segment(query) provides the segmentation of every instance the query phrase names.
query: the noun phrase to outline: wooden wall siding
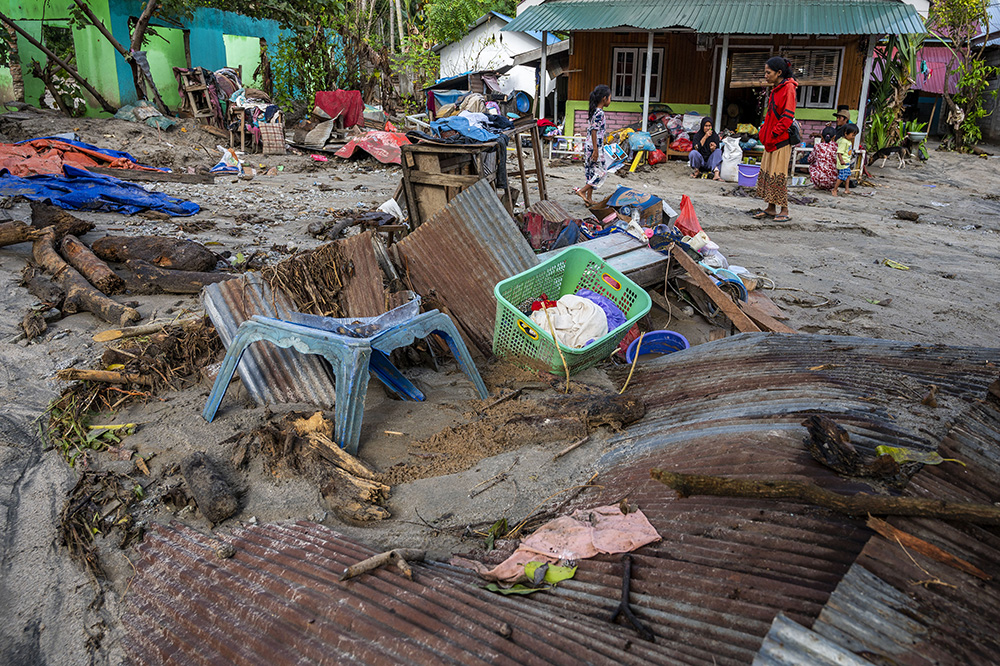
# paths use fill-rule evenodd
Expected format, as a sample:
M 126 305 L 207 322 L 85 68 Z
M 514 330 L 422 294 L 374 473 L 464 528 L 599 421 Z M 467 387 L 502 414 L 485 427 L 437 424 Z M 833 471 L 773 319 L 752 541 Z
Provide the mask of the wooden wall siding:
M 717 57 L 715 49 L 699 52 L 696 48 L 696 35 L 692 33 L 660 33 L 654 37 L 654 47 L 664 47 L 665 65 L 660 101 L 678 104 L 708 104 L 717 82 L 713 75 L 713 58 Z M 612 48 L 616 46 L 633 46 L 645 48 L 648 39 L 644 33 L 578 32 L 573 35 L 573 46 L 569 61 L 568 99 L 573 100 L 587 100 L 591 91 L 599 84 L 611 85 Z M 838 104 L 847 104 L 853 109 L 858 108 L 865 55 L 861 49 L 859 37 L 849 36 L 826 38 L 793 39 L 788 36 L 762 36 L 731 38 L 730 44 L 794 48 L 825 46 L 845 46 Z M 715 41 L 721 45 L 721 37 Z

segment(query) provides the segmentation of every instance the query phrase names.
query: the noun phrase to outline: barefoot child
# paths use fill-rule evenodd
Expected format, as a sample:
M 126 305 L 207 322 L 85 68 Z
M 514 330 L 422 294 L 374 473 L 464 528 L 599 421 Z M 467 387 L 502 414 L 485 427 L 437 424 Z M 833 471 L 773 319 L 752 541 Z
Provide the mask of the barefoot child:
M 589 102 L 589 119 L 584 147 L 584 163 L 586 184 L 575 191 L 589 206 L 592 202 L 592 195 L 595 187 L 600 187 L 606 177 L 606 172 L 601 163 L 601 149 L 604 144 L 607 126 L 603 109 L 611 103 L 611 89 L 606 85 L 598 85 L 590 95 Z
M 849 186 L 851 171 L 850 165 L 852 156 L 852 151 L 854 140 L 859 131 L 858 126 L 852 123 L 848 123 L 844 128 L 843 136 L 837 140 L 837 154 L 838 180 L 832 190 L 832 196 L 838 196 L 838 188 L 842 182 L 844 185 L 844 190 L 845 194 L 849 194 Z

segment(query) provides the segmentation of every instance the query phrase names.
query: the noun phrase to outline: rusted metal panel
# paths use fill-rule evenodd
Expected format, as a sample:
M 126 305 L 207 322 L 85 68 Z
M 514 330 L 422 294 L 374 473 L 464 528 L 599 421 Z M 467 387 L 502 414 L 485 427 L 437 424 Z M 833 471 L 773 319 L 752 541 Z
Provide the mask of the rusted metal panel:
M 292 349 L 281 349 L 265 341 L 250 346 L 243 355 L 237 368 L 241 379 L 248 392 L 259 405 L 282 403 L 309 403 L 328 409 L 335 404 L 335 384 L 327 362 L 319 356 L 299 353 Z M 291 300 L 282 292 L 273 292 L 265 281 L 255 274 L 247 273 L 243 278 L 210 285 L 204 289 L 202 298 L 206 311 L 227 348 L 235 336 L 240 324 L 254 315 L 260 315 L 282 319 L 295 310 Z
M 338 242 L 344 265 L 344 269 L 349 279 L 345 279 L 345 285 L 341 293 L 341 302 L 347 317 L 364 317 L 375 316 L 386 312 L 386 291 L 383 285 L 383 273 L 377 262 L 373 247 L 374 230 L 369 230 Z
M 479 181 L 458 194 L 447 206 L 395 245 L 414 289 L 429 303 L 443 305 L 451 316 L 458 321 L 469 340 L 485 353 L 491 353 L 496 306 L 493 289 L 498 282 L 537 265 L 537 260 L 530 247 L 488 183 Z
M 560 223 L 568 220 L 575 219 L 561 205 L 556 202 L 548 200 L 542 200 L 534 203 L 528 208 L 531 212 L 542 216 L 543 219 L 549 222 Z
M 813 631 L 779 614 L 775 619 L 761 649 L 754 658 L 753 666 L 787 666 L 791 664 L 799 664 L 813 666 L 871 666 L 871 662 L 861 658 Z

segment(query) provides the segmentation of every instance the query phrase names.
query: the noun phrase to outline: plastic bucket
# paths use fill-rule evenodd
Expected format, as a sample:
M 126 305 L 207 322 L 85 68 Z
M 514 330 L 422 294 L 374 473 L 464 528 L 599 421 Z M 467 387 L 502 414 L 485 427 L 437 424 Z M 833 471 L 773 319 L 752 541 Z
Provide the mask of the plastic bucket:
M 639 337 L 630 344 L 626 352 L 626 362 L 633 363 L 637 349 L 643 354 L 668 354 L 690 348 L 688 340 L 679 333 L 667 330 L 656 330 L 641 336 L 642 344 L 639 348 Z
M 515 96 L 514 102 L 516 110 L 520 113 L 528 113 L 531 107 L 531 96 L 527 93 L 523 91 L 518 91 Z
M 760 169 L 760 165 L 754 165 L 740 164 L 738 167 L 738 185 L 746 187 L 752 187 L 756 186 Z

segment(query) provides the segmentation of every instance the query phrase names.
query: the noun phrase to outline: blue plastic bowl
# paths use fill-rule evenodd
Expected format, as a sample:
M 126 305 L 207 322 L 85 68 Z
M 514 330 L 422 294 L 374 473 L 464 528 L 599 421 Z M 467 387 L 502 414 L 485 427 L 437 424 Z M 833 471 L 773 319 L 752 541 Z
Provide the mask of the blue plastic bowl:
M 676 332 L 667 330 L 658 330 L 646 333 L 642 338 L 642 345 L 640 350 L 641 354 L 668 354 L 690 348 L 688 340 L 682 335 Z M 639 337 L 628 346 L 626 353 L 626 361 L 632 364 L 639 344 Z
M 518 91 L 515 96 L 515 107 L 519 113 L 526 113 L 530 110 L 531 104 L 531 98 L 529 94 L 523 91 Z

